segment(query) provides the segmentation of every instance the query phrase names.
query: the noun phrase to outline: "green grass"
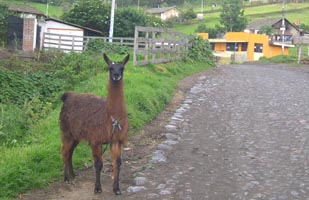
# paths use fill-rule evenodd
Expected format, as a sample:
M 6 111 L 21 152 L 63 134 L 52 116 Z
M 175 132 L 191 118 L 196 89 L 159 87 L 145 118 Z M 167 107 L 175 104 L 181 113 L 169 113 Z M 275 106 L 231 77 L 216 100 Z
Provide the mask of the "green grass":
M 30 134 L 24 138 L 31 143 L 27 144 L 17 144 L 8 148 L 0 147 L 0 183 L 1 187 L 0 194 L 0 199 L 10 199 L 23 192 L 32 188 L 38 188 L 46 186 L 53 181 L 61 179 L 62 173 L 62 168 L 60 134 L 58 123 L 59 112 L 61 104 L 55 106 L 55 109 L 49 114 L 48 118 L 41 121 L 30 129 Z M 186 76 L 197 72 L 209 68 L 205 63 L 190 63 L 180 62 L 158 65 L 150 65 L 146 67 L 134 67 L 131 60 L 126 66 L 125 77 L 125 93 L 129 119 L 131 126 L 130 135 L 134 134 L 137 130 L 141 128 L 158 114 L 172 98 L 174 90 L 179 80 Z M 88 92 L 97 94 L 102 96 L 106 96 L 107 73 L 101 73 L 82 83 L 74 90 L 78 92 Z M 74 165 L 78 168 L 84 168 L 86 164 L 91 164 L 91 154 L 87 145 L 84 143 L 77 147 L 74 156 Z M 112 60 L 121 60 L 122 57 L 111 55 Z
M 298 47 L 292 47 L 294 48 L 289 48 L 289 55 L 283 55 L 285 56 L 280 55 L 268 58 L 263 57 L 258 61 L 267 62 L 284 63 L 290 63 L 294 64 L 297 63 L 298 59 Z M 302 49 L 303 51 L 304 58 L 308 57 L 308 46 L 304 45 Z
M 173 30 L 187 34 L 194 34 L 194 32 L 198 26 L 199 23 L 205 23 L 207 27 L 215 27 L 216 24 L 220 24 L 219 19 L 220 21 L 220 15 L 221 11 L 219 9 L 215 12 L 211 11 L 206 9 L 203 20 L 199 21 L 200 20 L 194 20 L 189 23 L 185 24 L 181 23 L 175 23 L 173 28 Z M 281 10 L 282 12 L 282 4 L 272 4 L 268 5 L 264 5 L 244 8 L 244 12 L 249 21 L 252 20 L 262 18 L 267 18 L 282 17 Z M 299 19 L 303 24 L 309 25 L 309 18 L 306 16 L 309 16 L 309 2 L 304 3 L 288 3 L 286 6 L 286 18 L 292 23 Z

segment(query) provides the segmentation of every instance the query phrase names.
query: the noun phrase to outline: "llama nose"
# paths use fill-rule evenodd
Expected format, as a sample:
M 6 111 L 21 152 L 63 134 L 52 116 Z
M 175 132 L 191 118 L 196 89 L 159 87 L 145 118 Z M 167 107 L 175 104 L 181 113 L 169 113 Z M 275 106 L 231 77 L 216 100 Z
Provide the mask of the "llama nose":
M 118 81 L 122 78 L 121 74 L 117 74 L 119 73 L 115 74 L 114 73 L 113 79 L 114 81 Z

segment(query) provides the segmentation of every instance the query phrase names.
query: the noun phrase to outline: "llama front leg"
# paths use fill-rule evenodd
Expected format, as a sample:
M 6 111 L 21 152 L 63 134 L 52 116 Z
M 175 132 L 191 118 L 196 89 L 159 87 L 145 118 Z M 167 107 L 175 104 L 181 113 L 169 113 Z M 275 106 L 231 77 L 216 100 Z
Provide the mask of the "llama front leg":
M 113 143 L 111 146 L 111 151 L 113 163 L 113 174 L 114 178 L 113 185 L 113 190 L 116 195 L 121 195 L 121 193 L 119 185 L 119 178 L 121 163 L 122 163 L 121 158 L 121 145 L 118 143 Z
M 100 178 L 102 167 L 103 169 L 102 152 L 102 145 L 94 145 L 96 146 L 92 146 L 92 152 L 94 161 L 95 173 L 96 176 L 95 185 L 94 193 L 101 193 L 102 191 L 101 182 Z

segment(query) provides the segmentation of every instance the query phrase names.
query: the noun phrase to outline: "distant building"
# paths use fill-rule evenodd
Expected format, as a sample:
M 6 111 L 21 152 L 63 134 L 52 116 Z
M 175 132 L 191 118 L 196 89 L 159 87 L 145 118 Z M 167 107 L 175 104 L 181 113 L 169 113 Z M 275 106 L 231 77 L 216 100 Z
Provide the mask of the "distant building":
M 234 61 L 239 62 L 252 61 L 259 60 L 260 57 L 271 57 L 283 54 L 282 53 L 282 46 L 284 46 L 284 54 L 288 55 L 290 47 L 295 47 L 292 44 L 275 42 L 271 43 L 268 36 L 263 34 L 248 33 L 242 32 L 227 32 L 223 39 L 208 39 L 208 35 L 203 33 L 197 33 L 202 37 L 208 40 L 215 55 L 219 57 L 233 57 Z
M 145 11 L 148 13 L 154 15 L 159 18 L 161 18 L 161 20 L 166 20 L 170 18 L 177 17 L 179 17 L 179 12 L 176 8 L 176 6 L 171 7 L 156 8 L 152 8 Z
M 244 31 L 244 32 L 253 33 L 259 33 L 262 27 L 265 26 L 269 26 L 273 28 L 273 34 L 271 38 L 271 41 L 278 42 L 282 41 L 282 29 L 281 31 L 282 25 L 282 18 L 264 18 L 260 19 L 254 20 L 250 22 L 249 23 Z M 300 30 L 293 24 L 286 19 L 284 19 L 285 26 L 284 37 L 283 35 L 285 43 L 286 42 L 292 42 L 293 37 L 297 37 L 301 35 L 302 34 Z

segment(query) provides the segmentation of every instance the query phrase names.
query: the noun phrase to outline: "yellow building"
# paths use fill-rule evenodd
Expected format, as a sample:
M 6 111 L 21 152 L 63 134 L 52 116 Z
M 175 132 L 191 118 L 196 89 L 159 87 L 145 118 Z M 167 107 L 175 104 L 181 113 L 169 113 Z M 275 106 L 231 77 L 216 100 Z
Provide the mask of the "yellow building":
M 290 43 L 272 40 L 266 35 L 262 34 L 258 34 L 242 32 L 227 32 L 224 39 L 209 39 L 208 38 L 208 34 L 202 33 L 198 33 L 198 35 L 205 39 L 208 39 L 211 45 L 215 55 L 219 56 L 221 55 L 230 56 L 234 56 L 236 61 L 253 61 L 258 60 L 261 56 L 268 57 L 272 57 L 277 55 L 281 55 L 283 50 L 285 55 L 288 55 L 289 48 L 295 46 Z

